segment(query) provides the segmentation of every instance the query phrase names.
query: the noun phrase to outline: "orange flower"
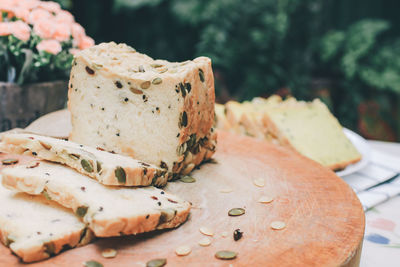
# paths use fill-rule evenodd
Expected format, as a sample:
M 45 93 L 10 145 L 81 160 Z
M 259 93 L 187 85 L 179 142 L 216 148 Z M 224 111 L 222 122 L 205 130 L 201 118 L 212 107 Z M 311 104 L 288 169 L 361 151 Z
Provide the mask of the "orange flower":
M 57 23 L 55 26 L 55 30 L 53 34 L 52 38 L 61 42 L 63 41 L 67 41 L 70 37 L 71 33 L 71 29 L 69 25 L 64 23 Z
M 0 36 L 7 36 L 11 34 L 12 33 L 11 29 L 10 22 L 0 22 Z
M 40 37 L 44 39 L 48 39 L 52 38 L 52 37 L 55 32 L 55 25 L 53 21 L 49 19 L 42 19 L 37 21 L 36 22 L 33 28 L 34 32 Z
M 61 9 L 61 7 L 59 3 L 48 1 L 50 2 L 40 2 L 39 7 L 50 12 L 52 12 L 56 13 L 60 11 Z
M 94 40 L 91 38 L 87 36 L 84 36 L 80 41 L 78 47 L 79 45 L 79 48 L 83 50 L 84 49 L 91 47 L 94 45 Z
M 40 42 L 36 47 L 38 51 L 44 51 L 55 55 L 59 53 L 62 49 L 61 45 L 58 41 L 54 40 L 44 40 Z
M 29 40 L 31 32 L 31 29 L 27 24 L 20 20 L 13 22 L 10 23 L 12 34 L 19 39 L 25 42 Z
M 20 7 L 17 7 L 13 9 L 13 12 L 16 17 L 21 19 L 26 22 L 28 21 L 29 17 L 30 14 L 29 9 L 24 8 Z
M 38 21 L 44 19 L 50 19 L 52 16 L 52 14 L 47 11 L 43 9 L 36 9 L 32 10 L 29 16 L 29 23 L 34 25 Z

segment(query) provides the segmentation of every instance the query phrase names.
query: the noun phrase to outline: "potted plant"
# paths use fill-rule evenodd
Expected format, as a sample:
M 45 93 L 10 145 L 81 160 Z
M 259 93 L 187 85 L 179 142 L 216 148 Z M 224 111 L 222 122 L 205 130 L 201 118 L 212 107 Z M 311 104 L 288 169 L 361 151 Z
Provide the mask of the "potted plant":
M 94 41 L 86 35 L 83 27 L 75 22 L 74 18 L 69 12 L 62 10 L 59 4 L 55 2 L 47 2 L 36 0 L 1 0 L 0 6 L 0 132 L 17 127 L 23 128 L 38 117 L 49 112 L 63 108 L 67 98 L 69 71 L 73 60 L 73 54 L 80 50 L 94 45 Z

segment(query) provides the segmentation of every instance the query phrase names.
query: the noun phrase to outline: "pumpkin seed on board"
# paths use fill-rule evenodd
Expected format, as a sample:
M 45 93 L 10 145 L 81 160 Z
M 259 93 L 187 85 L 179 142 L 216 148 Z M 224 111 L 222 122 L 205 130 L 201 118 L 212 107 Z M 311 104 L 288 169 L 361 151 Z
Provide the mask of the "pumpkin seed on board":
M 273 221 L 272 223 L 271 221 L 270 227 L 275 230 L 281 230 L 285 228 L 286 227 L 286 223 L 282 221 Z
M 260 187 L 264 187 L 265 185 L 265 179 L 263 178 L 259 178 L 254 180 L 253 179 L 253 183 L 257 186 Z
M 146 267 L 161 267 L 166 265 L 167 261 L 165 258 L 161 258 L 159 259 L 155 259 L 151 260 L 146 263 Z
M 179 246 L 181 247 L 177 247 L 175 250 L 175 253 L 179 256 L 185 256 L 190 254 L 191 252 L 191 248 L 188 246 Z
M 84 264 L 85 267 L 103 267 L 103 264 L 100 263 L 96 261 L 92 260 L 90 261 L 86 261 Z
M 180 177 L 180 181 L 184 182 L 185 183 L 192 183 L 196 182 L 196 179 L 195 178 L 188 175 L 185 176 L 181 178 Z
M 215 255 L 215 256 L 217 259 L 226 260 L 231 260 L 236 258 L 237 257 L 237 253 L 232 251 L 224 250 L 220 251 L 218 251 Z
M 205 246 L 209 246 L 211 243 L 211 239 L 207 237 L 203 237 L 205 238 L 200 239 L 198 243 L 199 245 L 205 247 Z
M 231 216 L 241 216 L 241 215 L 245 214 L 245 210 L 242 208 L 234 208 L 230 210 L 229 209 L 228 215 Z
M 2 160 L 2 164 L 6 165 L 10 165 L 17 164 L 18 162 L 18 160 L 16 159 L 9 158 L 11 159 L 4 159 Z
M 260 203 L 266 204 L 272 202 L 274 200 L 272 196 L 266 195 L 265 196 L 261 196 L 258 201 Z
M 211 229 L 207 227 L 203 227 L 205 226 L 201 227 L 200 227 L 199 231 L 203 234 L 208 236 L 212 236 L 214 235 L 214 231 Z
M 103 250 L 102 253 L 101 253 L 104 258 L 112 258 L 116 257 L 117 253 L 118 252 L 114 249 L 110 248 L 107 248 Z

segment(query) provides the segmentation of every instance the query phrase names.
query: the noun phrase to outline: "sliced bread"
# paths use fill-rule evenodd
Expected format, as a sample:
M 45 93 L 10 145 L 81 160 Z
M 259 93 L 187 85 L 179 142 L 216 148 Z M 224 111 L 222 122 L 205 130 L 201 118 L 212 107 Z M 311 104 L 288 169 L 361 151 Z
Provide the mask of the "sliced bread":
M 107 187 L 65 166 L 53 163 L 39 161 L 28 165 L 21 165 L 4 169 L 2 173 L 3 177 L 3 185 L 8 188 L 34 195 L 44 194 L 64 207 L 71 208 L 89 227 L 98 237 L 104 237 L 135 234 L 160 229 L 177 227 L 186 220 L 190 210 L 191 204 L 161 190 L 153 187 L 139 188 Z
M 69 210 L 52 201 L 47 200 L 44 196 L 34 196 L 22 193 L 15 193 L 0 186 L 0 239 L 2 243 L 11 249 L 11 251 L 25 262 L 32 262 L 42 260 L 59 253 L 66 248 L 71 248 L 84 245 L 91 241 L 94 237 L 91 231 L 80 221 L 78 217 Z
M 15 153 L 27 155 L 33 155 L 46 160 L 64 164 L 76 170 L 97 180 L 101 183 L 107 185 L 142 186 L 154 185 L 161 186 L 165 185 L 167 181 L 167 170 L 124 156 L 104 151 L 87 146 L 77 144 L 73 142 L 31 134 L 8 134 L 3 137 L 3 142 L 0 146 L 0 150 L 11 153 Z
M 180 63 L 153 59 L 124 44 L 112 43 L 99 44 L 76 54 L 71 71 L 68 96 L 68 107 L 71 113 L 72 130 L 70 140 L 78 143 L 113 151 L 162 167 L 175 174 L 187 174 L 203 161 L 210 158 L 215 151 L 216 135 L 212 128 L 214 120 L 214 81 L 210 58 L 202 57 Z

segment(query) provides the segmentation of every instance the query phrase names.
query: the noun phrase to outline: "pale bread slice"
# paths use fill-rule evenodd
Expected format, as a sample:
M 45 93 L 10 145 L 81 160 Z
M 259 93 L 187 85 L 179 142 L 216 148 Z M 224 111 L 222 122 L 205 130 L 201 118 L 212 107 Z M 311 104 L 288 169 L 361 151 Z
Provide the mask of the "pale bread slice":
M 41 161 L 32 163 L 4 169 L 3 174 L 3 185 L 8 188 L 34 195 L 45 194 L 51 199 L 65 207 L 70 208 L 87 223 L 96 236 L 105 237 L 134 234 L 151 231 L 157 229 L 172 228 L 178 226 L 187 219 L 191 206 L 189 202 L 184 201 L 175 196 L 154 187 L 139 188 L 107 187 L 63 165 Z
M 64 164 L 76 170 L 81 173 L 91 177 L 106 185 L 141 186 L 147 186 L 152 184 L 158 186 L 162 186 L 166 184 L 168 179 L 166 170 L 134 159 L 130 157 L 111 153 L 87 146 L 81 145 L 73 142 L 32 134 L 21 133 L 19 134 L 10 134 L 3 136 L 3 143 L 0 147 L 0 150 L 4 150 L 5 152 L 36 156 L 42 159 Z
M 0 186 L 0 239 L 2 243 L 11 249 L 11 251 L 25 262 L 32 262 L 42 260 L 59 253 L 66 248 L 71 248 L 84 245 L 90 242 L 94 237 L 91 231 L 69 210 L 52 201 L 47 200 L 44 196 L 33 196 L 22 193 L 15 193 Z

